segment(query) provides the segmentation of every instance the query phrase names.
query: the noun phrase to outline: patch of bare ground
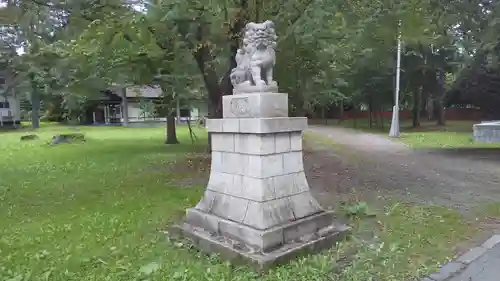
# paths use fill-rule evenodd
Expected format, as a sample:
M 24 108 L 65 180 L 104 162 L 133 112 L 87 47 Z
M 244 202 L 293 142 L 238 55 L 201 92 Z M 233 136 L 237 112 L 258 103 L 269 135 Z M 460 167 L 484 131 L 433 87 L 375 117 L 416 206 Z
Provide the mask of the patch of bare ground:
M 193 152 L 191 153 L 187 153 L 183 156 L 176 159 L 154 164 L 156 165 L 147 167 L 147 169 L 162 172 L 169 175 L 168 180 L 172 182 L 174 186 L 180 187 L 203 186 L 208 182 L 211 160 L 210 154 L 205 152 Z
M 181 186 L 200 185 L 206 185 L 209 175 L 210 170 L 211 160 L 210 154 L 201 152 L 186 155 L 186 157 L 177 160 L 172 163 L 169 167 L 169 172 L 176 175 L 176 184 Z
M 482 203 L 490 201 L 500 201 L 500 173 L 500 163 L 477 158 L 470 157 L 465 153 L 446 153 L 434 150 L 419 150 L 405 147 L 382 136 L 358 132 L 346 129 L 326 127 L 314 127 L 309 130 L 315 134 L 307 140 L 306 145 L 315 152 L 315 158 L 312 162 L 311 181 L 315 178 L 314 174 L 322 174 L 322 183 L 316 183 L 321 186 L 328 185 L 339 191 L 353 189 L 378 195 L 396 197 L 400 200 L 411 202 L 441 205 L 451 207 L 464 213 Z

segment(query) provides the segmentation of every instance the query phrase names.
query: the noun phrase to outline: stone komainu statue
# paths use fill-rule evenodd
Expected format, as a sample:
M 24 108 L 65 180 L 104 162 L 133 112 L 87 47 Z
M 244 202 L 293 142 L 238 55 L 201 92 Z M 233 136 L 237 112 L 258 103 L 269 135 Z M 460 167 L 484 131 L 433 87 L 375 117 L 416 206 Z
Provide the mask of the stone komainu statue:
M 238 50 L 235 58 L 237 63 L 237 67 L 233 69 L 230 76 L 234 89 L 233 93 L 270 92 L 277 92 L 278 88 L 277 84 L 273 79 L 273 70 L 275 63 L 275 55 L 276 41 L 277 37 L 275 31 L 275 24 L 271 21 L 266 21 L 262 23 L 255 23 L 251 22 L 246 25 L 244 37 L 242 45 Z

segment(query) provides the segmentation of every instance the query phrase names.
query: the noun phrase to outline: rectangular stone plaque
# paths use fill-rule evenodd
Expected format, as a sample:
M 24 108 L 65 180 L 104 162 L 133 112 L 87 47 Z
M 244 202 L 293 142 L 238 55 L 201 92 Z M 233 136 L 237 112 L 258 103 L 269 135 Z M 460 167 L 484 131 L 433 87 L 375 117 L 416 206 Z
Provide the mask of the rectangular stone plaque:
M 247 94 L 240 94 L 223 96 L 223 118 L 259 118 L 282 117 L 288 117 L 288 95 L 283 93 L 251 93 Z

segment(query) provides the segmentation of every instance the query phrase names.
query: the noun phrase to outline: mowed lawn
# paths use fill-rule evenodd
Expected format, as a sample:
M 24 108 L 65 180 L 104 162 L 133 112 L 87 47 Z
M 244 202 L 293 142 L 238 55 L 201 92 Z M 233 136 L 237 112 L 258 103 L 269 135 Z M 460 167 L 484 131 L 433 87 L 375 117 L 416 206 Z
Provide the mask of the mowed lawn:
M 327 281 L 376 280 L 413 280 L 435 270 L 453 255 L 457 244 L 467 239 L 473 229 L 457 212 L 437 206 L 415 206 L 393 202 L 376 211 L 376 218 L 360 218 L 352 220 L 353 239 L 320 254 L 301 258 L 263 274 L 258 274 L 245 267 L 235 267 L 199 252 L 186 241 L 172 240 L 163 232 L 170 223 L 181 220 L 186 207 L 194 206 L 201 197 L 206 183 L 186 183 L 194 174 L 190 161 L 181 161 L 189 154 L 205 150 L 206 133 L 198 130 L 199 144 L 192 145 L 185 128 L 177 128 L 181 145 L 164 145 L 164 128 L 140 129 L 109 127 L 78 127 L 85 135 L 88 142 L 53 146 L 46 145 L 53 135 L 69 130 L 59 126 L 49 126 L 38 130 L 39 140 L 21 142 L 20 137 L 27 132 L 0 133 L 0 214 L 0 280 L 20 281 L 35 280 L 79 280 L 180 280 L 301 281 L 306 280 Z M 373 237 L 363 240 L 367 233 Z
M 203 186 L 180 187 L 175 184 L 176 176 L 168 174 L 168 163 L 202 146 L 192 146 L 186 129 L 179 130 L 179 137 L 184 144 L 173 146 L 163 145 L 164 129 L 128 129 L 109 127 L 81 128 L 88 141 L 82 144 L 67 144 L 49 147 L 46 143 L 55 134 L 65 131 L 63 127 L 47 127 L 38 132 L 40 140 L 20 142 L 21 132 L 4 133 L 0 134 L 0 214 L 0 280 L 15 280 L 136 280 L 142 265 L 144 271 L 155 269 L 155 263 L 171 262 L 176 265 L 163 267 L 164 274 L 174 274 L 184 262 L 183 253 L 165 242 L 166 236 L 160 233 L 172 220 L 182 217 L 185 208 L 196 203 L 202 194 Z M 207 143 L 203 132 L 198 132 L 201 142 Z M 204 263 L 190 259 L 191 263 Z
M 246 267 L 234 267 L 214 257 L 200 253 L 186 241 L 170 239 L 164 232 L 169 225 L 182 219 L 186 208 L 194 206 L 202 196 L 206 183 L 192 185 L 189 180 L 193 173 L 190 161 L 181 161 L 189 154 L 206 150 L 206 132 L 197 129 L 198 144 L 192 145 L 186 128 L 178 128 L 179 145 L 164 145 L 164 128 L 142 129 L 111 127 L 79 127 L 79 133 L 84 133 L 88 142 L 51 146 L 47 144 L 54 134 L 73 132 L 60 126 L 45 126 L 37 132 L 40 140 L 20 142 L 20 137 L 28 132 L 0 132 L 0 214 L 0 280 L 18 281 L 37 280 L 77 281 L 96 280 L 218 280 L 307 280 L 311 275 L 318 280 L 330 280 L 333 259 L 330 253 L 301 259 L 262 275 Z M 168 167 L 182 165 L 172 170 Z
M 472 135 L 473 125 L 479 122 L 469 121 L 457 121 L 453 120 L 447 121 L 445 126 L 437 126 L 435 121 L 422 121 L 420 127 L 416 128 L 412 128 L 412 120 L 401 120 L 400 126 L 401 138 L 395 139 L 416 148 L 500 148 L 500 144 L 492 144 L 475 142 Z M 370 128 L 368 119 L 359 119 L 357 120 L 351 119 L 340 122 L 338 120 L 331 119 L 327 120 L 313 120 L 309 122 L 310 124 L 340 126 L 372 133 L 387 135 L 389 134 L 391 120 L 384 120 L 384 124 L 373 124 Z

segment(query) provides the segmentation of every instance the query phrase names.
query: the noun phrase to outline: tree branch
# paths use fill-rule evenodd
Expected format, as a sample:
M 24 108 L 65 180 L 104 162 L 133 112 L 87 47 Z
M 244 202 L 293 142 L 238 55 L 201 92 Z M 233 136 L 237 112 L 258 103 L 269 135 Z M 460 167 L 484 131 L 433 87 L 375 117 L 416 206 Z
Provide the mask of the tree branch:
M 86 13 L 87 10 L 91 10 L 94 12 L 102 12 L 103 9 L 107 7 L 114 9 L 125 9 L 123 8 L 129 9 L 125 6 L 115 5 L 111 5 L 108 3 L 96 5 L 102 1 L 99 0 L 94 2 L 86 3 L 80 6 L 82 9 L 78 15 L 82 18 L 86 20 L 91 22 L 100 19 L 93 12 L 94 16 L 91 16 Z M 58 9 L 67 11 L 70 13 L 74 13 L 74 8 L 72 8 L 67 5 L 59 5 L 57 4 L 44 2 L 44 0 L 30 0 L 37 5 L 48 7 L 52 9 Z M 150 33 L 155 37 L 156 45 L 163 50 L 167 50 L 167 46 L 163 44 L 158 41 L 158 37 L 154 28 L 150 25 L 148 25 L 147 28 Z M 123 38 L 132 43 L 136 43 L 131 39 L 131 37 L 125 34 Z
M 287 0 L 282 0 L 279 4 L 278 6 L 277 4 L 277 9 L 269 14 L 274 18 L 279 17 L 277 16 L 281 14 L 281 10 L 284 6 L 284 4 L 285 4 Z
M 81 10 L 79 14 L 82 18 L 88 21 L 93 21 L 99 18 L 95 17 L 91 17 L 84 12 L 91 9 L 95 12 L 101 12 L 104 8 L 108 7 L 116 9 L 126 8 L 123 6 L 115 5 L 111 5 L 107 3 L 102 4 L 100 0 L 95 0 L 97 1 L 86 2 L 80 5 Z M 70 13 L 75 13 L 74 9 L 67 4 L 55 4 L 50 2 L 48 3 L 44 0 L 29 0 L 36 5 L 41 6 L 47 7 L 51 9 L 55 9 L 67 11 Z
M 293 31 L 298 24 L 300 19 L 305 15 L 307 11 L 312 5 L 315 1 L 316 0 L 307 0 L 307 2 L 304 8 L 300 12 L 298 9 L 299 13 L 289 22 L 289 27 L 285 35 L 279 37 L 278 42 L 278 46 L 280 41 L 281 42 L 285 40 Z

